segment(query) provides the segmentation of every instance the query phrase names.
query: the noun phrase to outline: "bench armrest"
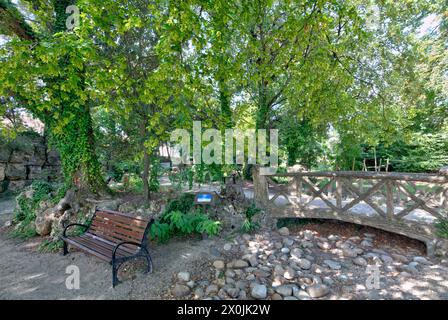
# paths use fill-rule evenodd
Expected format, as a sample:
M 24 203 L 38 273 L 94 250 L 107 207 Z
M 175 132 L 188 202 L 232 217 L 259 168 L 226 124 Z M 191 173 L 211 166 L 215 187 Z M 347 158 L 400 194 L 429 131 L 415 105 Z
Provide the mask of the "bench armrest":
M 66 237 L 66 232 L 68 228 L 74 226 L 78 226 L 85 227 L 86 229 L 90 227 L 87 225 L 76 223 L 72 223 L 74 224 L 70 224 L 66 226 L 63 232 L 63 237 L 66 238 L 67 236 Z
M 116 260 L 115 259 L 116 253 L 120 246 L 127 244 L 133 245 L 138 247 L 140 248 L 143 246 L 140 244 L 135 242 L 129 241 L 124 241 L 116 245 L 113 251 L 112 257 L 112 261 Z

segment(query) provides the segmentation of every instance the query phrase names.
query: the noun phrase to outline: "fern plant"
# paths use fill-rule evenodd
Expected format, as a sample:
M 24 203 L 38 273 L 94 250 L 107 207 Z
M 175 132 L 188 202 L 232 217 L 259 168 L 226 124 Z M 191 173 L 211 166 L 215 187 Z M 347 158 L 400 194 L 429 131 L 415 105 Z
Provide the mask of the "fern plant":
M 259 224 L 258 223 L 253 221 L 253 219 L 256 215 L 260 213 L 261 210 L 258 208 L 256 206 L 253 202 L 246 210 L 245 213 L 245 219 L 243 223 L 241 228 L 243 232 L 249 233 L 254 231 L 259 228 Z

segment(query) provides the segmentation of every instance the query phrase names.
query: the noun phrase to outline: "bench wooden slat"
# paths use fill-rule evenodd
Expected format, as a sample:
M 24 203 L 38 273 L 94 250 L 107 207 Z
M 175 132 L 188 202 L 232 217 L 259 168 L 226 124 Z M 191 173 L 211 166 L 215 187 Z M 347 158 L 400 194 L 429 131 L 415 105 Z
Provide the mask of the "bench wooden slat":
M 135 239 L 135 240 L 139 241 L 143 238 L 144 232 L 144 230 L 140 232 L 136 232 L 122 227 L 110 222 L 102 221 L 96 219 L 92 221 L 91 226 L 95 229 L 107 234 L 114 235 L 118 237 L 123 236 L 121 237 L 126 237 Z
M 139 217 L 131 217 L 126 215 L 120 214 L 114 214 L 104 210 L 102 211 L 97 211 L 95 215 L 108 218 L 128 224 L 144 227 L 148 224 L 149 220 Z
M 90 239 L 86 237 L 79 236 L 77 237 L 69 237 L 68 242 L 73 246 L 78 247 L 82 249 L 89 248 L 92 254 L 99 256 L 105 260 L 109 261 L 115 246 L 107 245 L 107 244 L 98 240 Z M 131 253 L 124 250 L 120 247 L 117 251 L 116 257 L 119 258 L 127 256 L 136 252 Z
M 145 226 L 135 225 L 135 224 L 123 222 L 118 220 L 112 219 L 110 217 L 106 217 L 99 215 L 95 216 L 95 221 L 99 221 L 103 223 L 110 223 L 123 228 L 128 229 L 132 231 L 140 233 L 144 232 L 145 228 Z

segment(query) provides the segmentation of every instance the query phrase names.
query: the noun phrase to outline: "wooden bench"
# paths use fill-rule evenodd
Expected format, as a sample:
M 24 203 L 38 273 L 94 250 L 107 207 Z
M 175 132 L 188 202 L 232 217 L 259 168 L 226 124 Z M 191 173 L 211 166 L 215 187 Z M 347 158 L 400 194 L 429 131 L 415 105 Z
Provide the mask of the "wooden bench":
M 89 225 L 85 225 L 76 223 L 66 226 L 61 238 L 64 242 L 63 252 L 64 256 L 68 253 L 68 245 L 78 248 L 103 260 L 109 262 L 112 266 L 112 283 L 114 288 L 119 282 L 117 274 L 120 267 L 125 261 L 140 257 L 145 257 L 147 262 L 147 272 L 152 272 L 152 261 L 148 249 L 148 244 L 147 233 L 154 220 L 150 220 L 139 217 L 135 217 L 114 211 L 97 209 Z M 85 233 L 81 235 L 71 236 L 67 236 L 67 230 L 74 226 L 79 226 L 85 228 Z

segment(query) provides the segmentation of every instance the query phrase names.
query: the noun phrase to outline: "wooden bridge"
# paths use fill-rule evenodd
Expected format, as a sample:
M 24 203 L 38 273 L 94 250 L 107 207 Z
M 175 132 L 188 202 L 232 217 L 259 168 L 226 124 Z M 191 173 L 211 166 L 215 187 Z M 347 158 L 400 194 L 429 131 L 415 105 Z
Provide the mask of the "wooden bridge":
M 254 196 L 257 204 L 267 209 L 268 215 L 274 219 L 290 217 L 299 218 L 333 219 L 372 227 L 399 234 L 422 241 L 426 243 L 428 255 L 433 255 L 438 242 L 443 240 L 438 239 L 434 224 L 437 219 L 443 216 L 447 217 L 448 207 L 448 176 L 435 174 L 388 173 L 378 172 L 301 172 L 278 174 L 267 176 L 260 175 L 258 169 L 254 171 Z

